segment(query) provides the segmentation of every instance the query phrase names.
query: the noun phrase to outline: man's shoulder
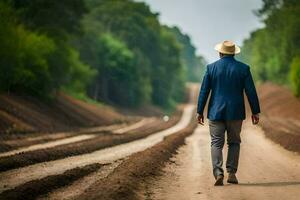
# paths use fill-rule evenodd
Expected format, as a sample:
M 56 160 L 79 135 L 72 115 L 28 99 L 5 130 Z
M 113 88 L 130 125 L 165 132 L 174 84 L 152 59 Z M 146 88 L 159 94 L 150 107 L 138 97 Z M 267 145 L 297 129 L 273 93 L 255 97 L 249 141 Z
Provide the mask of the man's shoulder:
M 220 59 L 211 63 L 207 64 L 207 68 L 210 68 L 216 65 L 220 62 Z
M 236 60 L 234 61 L 238 64 L 236 65 L 240 65 L 238 66 L 241 67 L 245 69 L 245 70 L 250 68 L 250 66 L 243 62 L 238 60 Z

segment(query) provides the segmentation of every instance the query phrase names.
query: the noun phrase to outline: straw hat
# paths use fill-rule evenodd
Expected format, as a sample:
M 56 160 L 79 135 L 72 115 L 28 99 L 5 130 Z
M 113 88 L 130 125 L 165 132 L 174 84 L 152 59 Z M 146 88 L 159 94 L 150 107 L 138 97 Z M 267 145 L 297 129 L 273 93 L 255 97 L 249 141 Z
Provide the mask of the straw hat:
M 224 42 L 220 43 L 215 46 L 215 50 L 216 50 L 221 53 L 226 54 L 236 54 L 240 53 L 240 48 L 232 42 L 230 41 L 222 41 Z

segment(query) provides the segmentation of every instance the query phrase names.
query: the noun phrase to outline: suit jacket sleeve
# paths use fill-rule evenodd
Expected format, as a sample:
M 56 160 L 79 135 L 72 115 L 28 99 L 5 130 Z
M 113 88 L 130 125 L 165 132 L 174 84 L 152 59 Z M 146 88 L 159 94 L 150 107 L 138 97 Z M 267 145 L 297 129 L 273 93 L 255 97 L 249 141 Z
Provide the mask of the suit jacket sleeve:
M 256 114 L 260 113 L 260 107 L 258 98 L 255 87 L 252 76 L 250 70 L 250 69 L 248 66 L 245 81 L 245 92 L 249 102 L 251 108 L 252 114 Z
M 200 92 L 199 91 L 198 104 L 197 113 L 202 114 L 203 114 L 204 108 L 206 104 L 210 90 L 211 90 L 211 82 L 209 74 L 208 65 L 202 82 Z

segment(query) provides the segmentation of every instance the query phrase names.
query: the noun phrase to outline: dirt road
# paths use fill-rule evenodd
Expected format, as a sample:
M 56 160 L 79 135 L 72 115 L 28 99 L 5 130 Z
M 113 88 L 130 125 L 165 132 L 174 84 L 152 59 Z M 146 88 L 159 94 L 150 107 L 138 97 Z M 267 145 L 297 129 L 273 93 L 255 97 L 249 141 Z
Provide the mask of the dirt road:
M 68 133 L 62 134 L 64 133 L 52 134 L 55 135 L 66 135 L 64 136 L 68 138 L 56 139 L 56 140 L 43 143 L 40 143 L 28 146 L 14 150 L 2 153 L 0 153 L 0 158 L 2 157 L 11 156 L 17 154 L 43 149 L 56 147 L 57 146 L 69 144 L 94 138 L 98 137 L 97 136 L 97 134 L 92 134 L 90 133 L 96 132 L 107 131 L 111 131 L 114 133 L 118 134 L 122 134 L 141 127 L 147 124 L 149 124 L 155 121 L 155 118 L 144 118 L 139 121 L 130 125 L 120 124 L 122 125 L 115 125 L 92 128 L 91 128 L 79 131 L 78 132 L 79 135 L 75 136 L 67 137 Z M 38 137 L 36 138 L 25 138 L 28 140 L 33 139 L 38 139 Z M 89 133 L 87 134 L 84 133 Z
M 185 128 L 189 123 L 191 119 L 194 108 L 194 105 L 189 104 L 185 108 L 183 112 L 182 116 L 179 122 L 174 126 L 165 130 L 158 132 L 147 137 L 146 138 L 123 144 L 86 154 L 76 156 L 68 157 L 63 159 L 47 162 L 40 163 L 21 168 L 16 169 L 4 172 L 0 174 L 0 192 L 13 188 L 17 186 L 33 180 L 40 179 L 51 175 L 60 174 L 68 170 L 72 169 L 76 167 L 82 167 L 89 164 L 96 163 L 102 163 L 100 164 L 110 163 L 130 155 L 137 152 L 142 151 L 162 141 L 165 137 L 181 130 Z
M 265 134 L 259 126 L 253 126 L 247 121 L 243 124 L 240 166 L 237 174 L 240 184 L 236 185 L 227 184 L 223 187 L 213 187 L 214 181 L 211 168 L 210 147 L 210 139 L 207 125 L 198 127 L 195 131 L 196 124 L 190 122 L 195 120 L 194 115 L 195 101 L 184 107 L 181 117 L 173 124 L 162 129 L 156 129 L 159 123 L 151 118 L 145 119 L 128 126 L 115 127 L 111 129 L 112 133 L 107 133 L 106 137 L 119 136 L 128 136 L 136 134 L 144 134 L 150 130 L 149 134 L 105 147 L 98 147 L 90 151 L 81 151 L 77 154 L 71 154 L 78 149 L 88 148 L 94 139 L 98 144 L 97 138 L 102 136 L 94 137 L 99 127 L 90 133 L 65 137 L 60 135 L 46 143 L 39 143 L 0 154 L 0 161 L 10 154 L 4 163 L 17 162 L 17 158 L 23 158 L 19 161 L 26 161 L 26 154 L 35 156 L 39 150 L 43 150 L 54 153 L 44 155 L 53 155 L 61 149 L 68 153 L 51 160 L 41 159 L 36 162 L 7 168 L 0 173 L 0 199 L 44 199 L 103 199 L 103 195 L 110 199 L 134 199 L 161 200 L 224 199 L 249 200 L 266 199 L 279 200 L 284 199 L 293 200 L 300 199 L 300 155 L 286 150 L 277 144 L 266 138 Z M 197 89 L 196 85 L 192 87 L 190 99 L 195 99 Z M 226 146 L 223 154 L 226 159 Z M 179 154 L 174 155 L 177 149 Z M 186 145 L 183 144 L 186 137 Z M 171 158 L 172 162 L 166 162 Z
M 278 200 L 286 199 L 293 200 L 300 200 L 300 158 L 299 154 L 288 152 L 278 145 L 265 138 L 261 129 L 246 122 L 243 126 L 240 165 L 237 175 L 241 184 L 235 185 L 225 184 L 225 187 L 213 187 L 214 181 L 211 170 L 210 145 L 210 139 L 207 125 L 204 127 L 199 126 L 193 134 L 186 139 L 187 144 L 179 149 L 179 153 L 174 157 L 172 162 L 165 167 L 163 176 L 151 181 L 146 187 L 144 194 L 146 199 L 165 200 L 171 200 L 175 199 L 186 200 L 198 199 L 196 200 L 217 199 L 256 200 L 260 199 L 269 200 L 267 199 Z M 226 159 L 226 148 L 225 148 L 224 155 Z M 225 174 L 225 181 L 227 177 Z

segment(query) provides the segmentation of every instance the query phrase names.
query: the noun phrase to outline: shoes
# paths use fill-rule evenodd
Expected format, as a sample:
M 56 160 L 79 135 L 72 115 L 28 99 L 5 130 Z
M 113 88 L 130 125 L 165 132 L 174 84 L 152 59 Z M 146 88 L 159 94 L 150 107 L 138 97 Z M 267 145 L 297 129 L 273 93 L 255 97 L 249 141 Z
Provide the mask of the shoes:
M 223 182 L 224 176 L 220 175 L 219 174 L 216 178 L 216 182 L 215 182 L 214 186 L 223 186 Z
M 233 184 L 238 184 L 238 182 L 237 178 L 234 173 L 229 173 L 227 182 Z

